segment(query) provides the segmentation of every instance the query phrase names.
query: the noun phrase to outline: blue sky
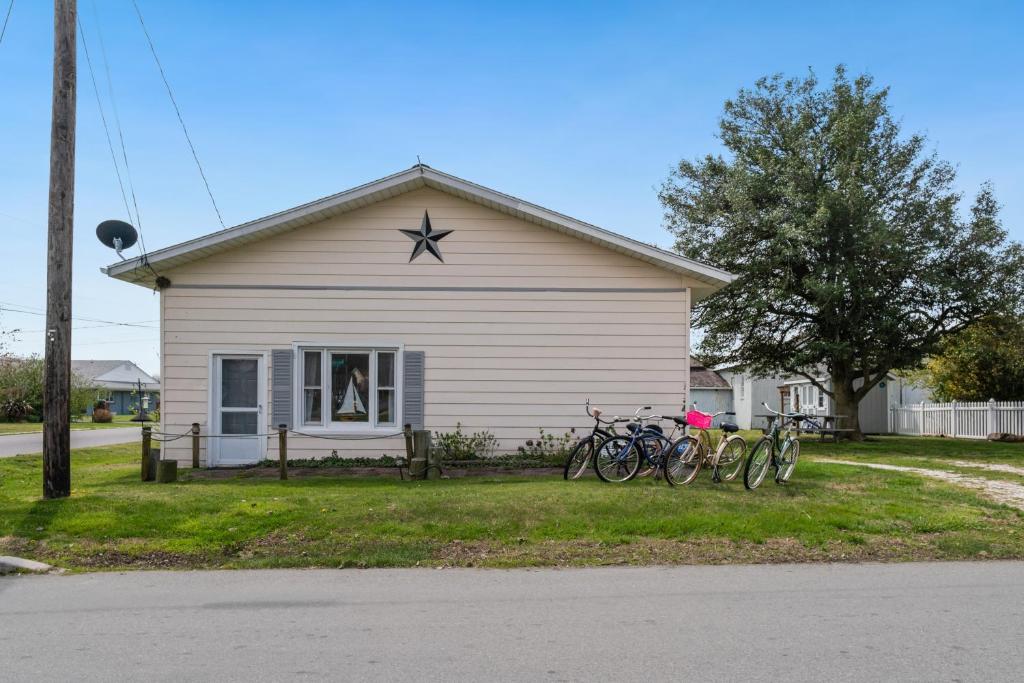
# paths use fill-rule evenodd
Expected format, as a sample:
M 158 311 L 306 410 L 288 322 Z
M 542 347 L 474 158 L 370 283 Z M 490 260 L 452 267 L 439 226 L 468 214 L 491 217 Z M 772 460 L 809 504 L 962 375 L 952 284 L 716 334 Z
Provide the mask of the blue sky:
M 717 150 L 716 125 L 724 100 L 766 73 L 804 74 L 809 66 L 826 78 L 839 62 L 891 86 L 891 105 L 907 131 L 925 132 L 940 156 L 959 165 L 959 187 L 970 194 L 985 180 L 993 181 L 1010 234 L 1024 241 L 1024 40 L 1024 2 L 611 3 L 575 2 L 456 3 L 220 2 L 138 0 L 228 226 L 405 169 L 416 160 L 621 233 L 668 246 L 655 190 L 676 160 Z M 0 224 L 5 239 L 0 281 L 0 306 L 40 312 L 45 304 L 45 251 L 52 38 L 51 2 L 17 0 L 0 52 Z M 104 97 L 97 27 L 103 32 L 147 245 L 152 250 L 219 228 L 128 0 L 79 0 L 80 14 Z M 125 214 L 83 55 L 80 48 L 74 316 L 141 323 L 154 327 L 98 327 L 99 322 L 77 321 L 74 358 L 129 358 L 157 371 L 157 295 L 104 277 L 98 269 L 114 257 L 93 236 L 96 223 Z M 3 311 L 0 327 L 24 329 L 11 349 L 22 354 L 42 351 L 41 316 Z

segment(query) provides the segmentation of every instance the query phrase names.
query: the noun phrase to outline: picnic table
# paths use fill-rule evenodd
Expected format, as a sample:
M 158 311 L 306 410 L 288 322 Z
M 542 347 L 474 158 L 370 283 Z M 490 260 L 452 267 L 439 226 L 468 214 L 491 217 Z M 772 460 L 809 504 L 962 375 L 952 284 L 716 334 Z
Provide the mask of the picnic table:
M 819 434 L 820 440 L 824 441 L 826 437 L 830 437 L 834 443 L 842 436 L 853 432 L 853 428 L 845 428 L 840 426 L 842 420 L 844 420 L 849 416 L 843 415 L 822 414 L 818 415 L 809 415 L 796 426 L 797 432 L 815 433 Z M 771 414 L 759 414 L 754 417 L 765 418 L 770 421 L 778 416 Z

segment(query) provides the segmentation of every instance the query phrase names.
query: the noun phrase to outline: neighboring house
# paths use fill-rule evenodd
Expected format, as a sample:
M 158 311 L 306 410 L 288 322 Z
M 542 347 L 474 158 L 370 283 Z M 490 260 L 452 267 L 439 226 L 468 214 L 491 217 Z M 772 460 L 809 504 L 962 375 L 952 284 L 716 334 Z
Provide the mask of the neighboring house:
M 686 407 L 687 411 L 694 402 L 699 410 L 710 413 L 715 413 L 723 411 L 733 411 L 733 390 L 728 381 L 720 374 L 714 370 L 700 365 L 690 365 L 690 394 L 689 403 Z M 715 419 L 714 423 L 715 427 L 723 421 L 735 422 L 734 416 L 723 416 Z
M 921 402 L 927 400 L 928 393 L 926 389 L 916 385 L 907 379 L 889 372 L 885 378 L 869 390 L 860 403 L 858 409 L 860 430 L 867 434 L 887 433 L 889 429 L 889 414 L 892 407 Z M 807 379 L 802 377 L 795 377 L 786 380 L 785 385 L 789 390 L 789 407 L 795 410 L 799 408 L 808 414 L 823 415 L 835 413 L 835 404 L 833 399 Z M 826 372 L 815 378 L 830 390 L 831 381 Z M 856 381 L 854 386 L 858 388 L 862 382 Z
M 754 376 L 741 366 L 718 367 L 718 373 L 731 385 L 733 409 L 736 414 L 735 421 L 741 429 L 758 429 L 766 426 L 767 420 L 763 417 L 767 412 L 761 403 L 766 403 L 776 410 L 781 410 L 780 389 L 783 385 L 784 378 L 776 376 L 761 378 Z
M 151 289 L 159 283 L 161 296 L 162 430 L 183 433 L 196 421 L 204 434 L 249 436 L 203 440 L 201 458 L 206 465 L 238 465 L 276 456 L 277 438 L 254 437 L 282 423 L 301 433 L 289 436 L 290 457 L 319 457 L 332 451 L 351 456 L 404 452 L 403 423 L 437 432 L 490 430 L 504 452 L 537 437 L 539 427 L 554 433 L 591 428 L 583 406 L 587 399 L 611 414 L 631 415 L 637 406 L 652 405 L 657 412 L 677 413 L 688 396 L 691 303 L 730 282 L 731 274 L 418 164 L 407 170 L 336 195 L 164 249 L 107 267 L 106 274 Z M 165 455 L 183 462 L 191 459 L 188 440 L 164 444 Z
M 94 384 L 98 389 L 97 400 L 102 399 L 109 402 L 111 411 L 116 414 L 127 414 L 142 405 L 148 410 L 154 410 L 158 407 L 160 394 L 160 384 L 157 379 L 148 374 L 131 361 L 121 360 L 72 360 L 72 371 Z M 91 415 L 94 406 L 90 403 L 86 413 Z M 142 394 L 134 393 L 138 391 L 140 380 L 142 384 Z

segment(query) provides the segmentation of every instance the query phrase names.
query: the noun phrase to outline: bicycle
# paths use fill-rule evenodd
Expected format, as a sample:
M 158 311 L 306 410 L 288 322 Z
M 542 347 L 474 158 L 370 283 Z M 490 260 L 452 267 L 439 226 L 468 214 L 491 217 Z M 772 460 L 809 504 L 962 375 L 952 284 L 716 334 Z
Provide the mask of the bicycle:
M 736 478 L 743 466 L 746 449 L 746 441 L 737 434 L 739 427 L 735 423 L 723 422 L 720 426 L 722 433 L 716 446 L 712 447 L 710 431 L 714 418 L 724 415 L 736 415 L 731 411 L 721 411 L 713 414 L 699 411 L 694 403 L 693 409 L 684 416 L 685 423 L 692 429 L 696 430 L 696 435 L 689 433 L 679 441 L 685 443 L 684 448 L 696 450 L 696 454 L 690 456 L 694 461 L 694 472 L 685 472 L 684 483 L 688 483 L 694 479 L 703 465 L 712 467 L 712 480 L 716 483 L 731 481 Z M 687 462 L 681 457 L 679 462 Z M 674 475 L 680 472 L 674 471 Z
M 578 479 L 592 462 L 593 455 L 599 443 L 616 435 L 614 424 L 622 419 L 616 417 L 611 420 L 601 420 L 603 412 L 599 407 L 591 409 L 589 398 L 585 405 L 586 413 L 595 420 L 591 434 L 579 440 L 571 450 L 564 466 L 563 478 L 568 481 Z M 607 425 L 611 429 L 604 429 L 601 425 Z
M 631 480 L 638 474 L 642 463 L 647 462 L 652 471 L 663 469 L 666 461 L 665 455 L 672 443 L 658 425 L 645 425 L 647 421 L 664 418 L 658 415 L 640 416 L 641 410 L 651 410 L 650 405 L 637 409 L 633 419 L 626 424 L 630 435 L 615 435 L 602 441 L 598 446 L 594 456 L 594 471 L 603 482 L 619 483 Z M 614 422 L 621 422 L 622 418 L 615 418 Z
M 762 406 L 777 417 L 771 419 L 768 430 L 755 444 L 747 461 L 744 472 L 744 485 L 749 490 L 754 490 L 762 483 L 770 466 L 776 470 L 775 481 L 780 485 L 786 483 L 794 471 L 799 454 L 800 446 L 799 440 L 794 434 L 794 430 L 799 428 L 800 421 L 806 420 L 808 416 L 802 413 L 784 413 L 771 409 L 766 402 Z M 791 426 L 786 429 L 785 438 L 780 442 L 779 438 L 786 420 L 791 421 Z

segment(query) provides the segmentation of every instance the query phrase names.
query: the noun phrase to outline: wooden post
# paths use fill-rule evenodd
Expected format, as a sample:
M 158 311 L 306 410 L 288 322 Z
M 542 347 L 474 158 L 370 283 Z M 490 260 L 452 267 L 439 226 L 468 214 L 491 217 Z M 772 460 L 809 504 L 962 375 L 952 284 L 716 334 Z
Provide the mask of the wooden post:
M 47 290 L 43 400 L 44 432 L 43 437 L 43 496 L 48 499 L 70 496 L 71 486 L 70 457 L 71 302 L 76 109 L 76 0 L 54 0 L 54 50 L 48 215 Z
M 162 460 L 157 463 L 156 478 L 157 483 L 171 483 L 177 481 L 177 460 Z
M 151 450 L 152 428 L 145 425 L 142 429 L 142 442 L 141 465 L 141 481 L 148 481 L 151 467 Z
M 280 480 L 287 480 L 287 424 L 281 424 L 278 426 L 279 438 L 279 460 Z
M 200 423 L 192 423 L 191 427 L 192 455 L 192 468 L 197 469 L 200 467 L 200 440 L 199 436 L 200 432 Z
M 411 461 L 414 455 L 412 424 L 405 423 L 403 431 L 405 440 L 406 456 L 407 462 L 411 463 Z
M 426 430 L 426 455 L 428 468 L 426 472 L 426 478 L 435 480 L 441 478 L 441 453 L 440 449 L 433 449 L 432 444 L 432 433 Z
M 410 461 L 410 476 L 414 479 L 422 479 L 426 478 L 428 459 L 430 432 L 423 430 L 417 430 L 413 432 L 413 457 Z

